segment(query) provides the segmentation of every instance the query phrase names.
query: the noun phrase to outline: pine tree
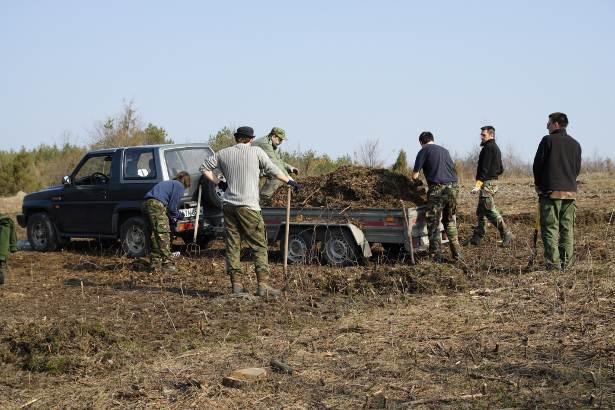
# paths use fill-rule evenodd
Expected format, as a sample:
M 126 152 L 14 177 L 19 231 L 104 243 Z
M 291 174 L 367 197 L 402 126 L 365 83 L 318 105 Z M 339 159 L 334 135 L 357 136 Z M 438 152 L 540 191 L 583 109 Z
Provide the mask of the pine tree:
M 397 158 L 395 162 L 392 167 L 392 171 L 407 175 L 409 172 L 406 153 L 403 149 L 401 149 Z

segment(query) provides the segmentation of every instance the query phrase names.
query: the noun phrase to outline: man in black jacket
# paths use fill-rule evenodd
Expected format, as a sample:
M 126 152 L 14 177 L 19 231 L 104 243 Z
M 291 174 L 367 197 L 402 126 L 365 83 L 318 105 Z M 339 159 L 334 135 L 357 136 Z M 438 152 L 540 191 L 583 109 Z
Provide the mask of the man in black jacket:
M 504 222 L 502 217 L 495 205 L 494 197 L 498 189 L 497 182 L 498 178 L 503 172 L 503 166 L 501 158 L 501 152 L 495 141 L 495 128 L 492 126 L 482 126 L 480 135 L 482 148 L 479 157 L 476 175 L 476 183 L 471 192 L 472 194 L 480 193 L 476 211 L 477 219 L 477 225 L 474 230 L 472 237 L 467 243 L 474 245 L 479 245 L 484 237 L 486 229 L 486 219 L 499 230 L 503 246 L 510 246 L 514 237 Z
M 580 173 L 581 165 L 581 146 L 576 140 L 567 134 L 568 116 L 558 111 L 549 115 L 547 126 L 549 135 L 543 137 L 538 147 L 533 164 L 533 171 L 536 190 L 539 196 L 540 220 L 541 236 L 543 241 L 545 262 L 547 269 L 562 269 L 568 266 L 572 260 L 574 239 L 574 225 L 576 214 L 576 206 L 575 202 L 577 189 L 576 179 Z

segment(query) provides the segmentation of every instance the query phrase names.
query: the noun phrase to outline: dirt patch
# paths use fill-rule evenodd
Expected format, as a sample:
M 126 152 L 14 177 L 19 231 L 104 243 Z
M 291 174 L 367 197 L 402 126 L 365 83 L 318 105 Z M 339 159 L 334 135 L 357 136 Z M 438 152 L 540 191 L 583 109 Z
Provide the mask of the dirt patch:
M 280 300 L 230 296 L 222 242 L 216 240 L 198 256 L 178 258 L 178 273 L 154 276 L 142 268 L 142 261 L 124 258 L 117 248 L 92 247 L 88 241 L 74 241 L 63 252 L 18 252 L 12 255 L 7 281 L 0 289 L 0 408 L 19 408 L 31 402 L 30 408 L 262 408 L 613 408 L 615 404 L 615 237 L 608 209 L 614 198 L 606 181 L 597 186 L 587 177 L 583 192 L 594 192 L 600 198 L 578 198 L 581 220 L 575 233 L 575 264 L 564 272 L 544 272 L 540 241 L 536 265 L 527 266 L 532 246 L 534 196 L 531 184 L 504 182 L 496 200 L 517 238 L 511 248 L 501 248 L 496 228 L 488 227 L 486 239 L 480 247 L 463 247 L 464 262 L 436 264 L 424 255 L 417 255 L 417 265 L 410 265 L 404 255 L 381 248 L 367 265 L 338 268 L 318 265 L 289 265 L 286 279 L 276 249 L 272 247 L 271 284 L 281 287 L 287 284 L 287 292 Z M 266 379 L 240 389 L 223 387 L 222 381 L 232 370 L 260 366 L 269 371 Z M 460 219 L 459 230 L 462 241 L 471 235 L 476 197 L 469 194 L 470 185 L 461 189 L 459 207 L 467 217 Z M 241 281 L 252 292 L 257 288 L 250 260 L 246 255 Z M 277 373 L 269 366 L 273 358 L 292 366 L 293 374 Z
M 298 178 L 298 182 L 302 185 L 302 190 L 292 196 L 291 207 L 328 207 L 332 208 L 359 207 L 368 207 L 399 208 L 401 199 L 409 206 L 425 204 L 425 189 L 421 186 L 417 186 L 405 175 L 385 169 L 374 169 L 349 165 L 340 167 L 334 172 L 320 176 Z M 286 189 L 279 189 L 273 197 L 273 206 L 286 207 Z

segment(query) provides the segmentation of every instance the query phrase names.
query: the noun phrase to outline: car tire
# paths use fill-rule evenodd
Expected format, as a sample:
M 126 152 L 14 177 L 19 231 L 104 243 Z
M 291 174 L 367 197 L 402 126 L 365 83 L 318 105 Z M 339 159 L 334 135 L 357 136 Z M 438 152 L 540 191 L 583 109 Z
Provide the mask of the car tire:
M 150 232 L 148 227 L 144 218 L 140 216 L 135 216 L 127 219 L 120 227 L 120 238 L 123 251 L 129 257 L 133 257 L 133 258 L 145 256 L 149 253 L 150 245 Z
M 44 252 L 50 252 L 58 249 L 60 242 L 55 225 L 47 214 L 42 212 L 40 213 L 35 213 L 28 218 L 27 229 L 27 234 L 28 240 L 33 250 Z
M 224 192 L 217 187 L 218 186 L 209 180 L 207 186 L 205 187 L 206 195 L 206 204 L 213 207 L 218 209 L 222 209 L 223 205 L 223 198 Z

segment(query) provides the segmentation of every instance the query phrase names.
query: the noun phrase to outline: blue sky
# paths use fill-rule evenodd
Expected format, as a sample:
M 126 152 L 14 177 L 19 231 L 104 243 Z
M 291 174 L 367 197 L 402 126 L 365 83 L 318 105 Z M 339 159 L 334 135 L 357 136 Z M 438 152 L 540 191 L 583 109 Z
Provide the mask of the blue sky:
M 367 140 L 379 139 L 383 159 L 390 163 L 402 147 L 413 157 L 419 148 L 416 138 L 422 130 L 432 130 L 438 143 L 461 155 L 478 146 L 480 125 L 494 124 L 502 151 L 512 150 L 525 160 L 531 160 L 541 137 L 546 133 L 547 114 L 556 110 L 568 113 L 570 120 L 569 132 L 579 140 L 587 157 L 597 155 L 615 158 L 615 141 L 610 121 L 615 115 L 615 1 L 410 1 L 228 1 L 6 1 L 0 1 L 0 77 L 3 81 L 0 96 L 0 150 L 28 148 L 44 143 L 90 143 L 95 124 L 120 112 L 125 102 L 133 101 L 143 122 L 163 126 L 177 142 L 202 141 L 224 126 L 252 125 L 260 136 L 276 125 L 286 129 L 289 140 L 283 147 L 288 150 L 311 149 L 334 156 L 351 153 Z

